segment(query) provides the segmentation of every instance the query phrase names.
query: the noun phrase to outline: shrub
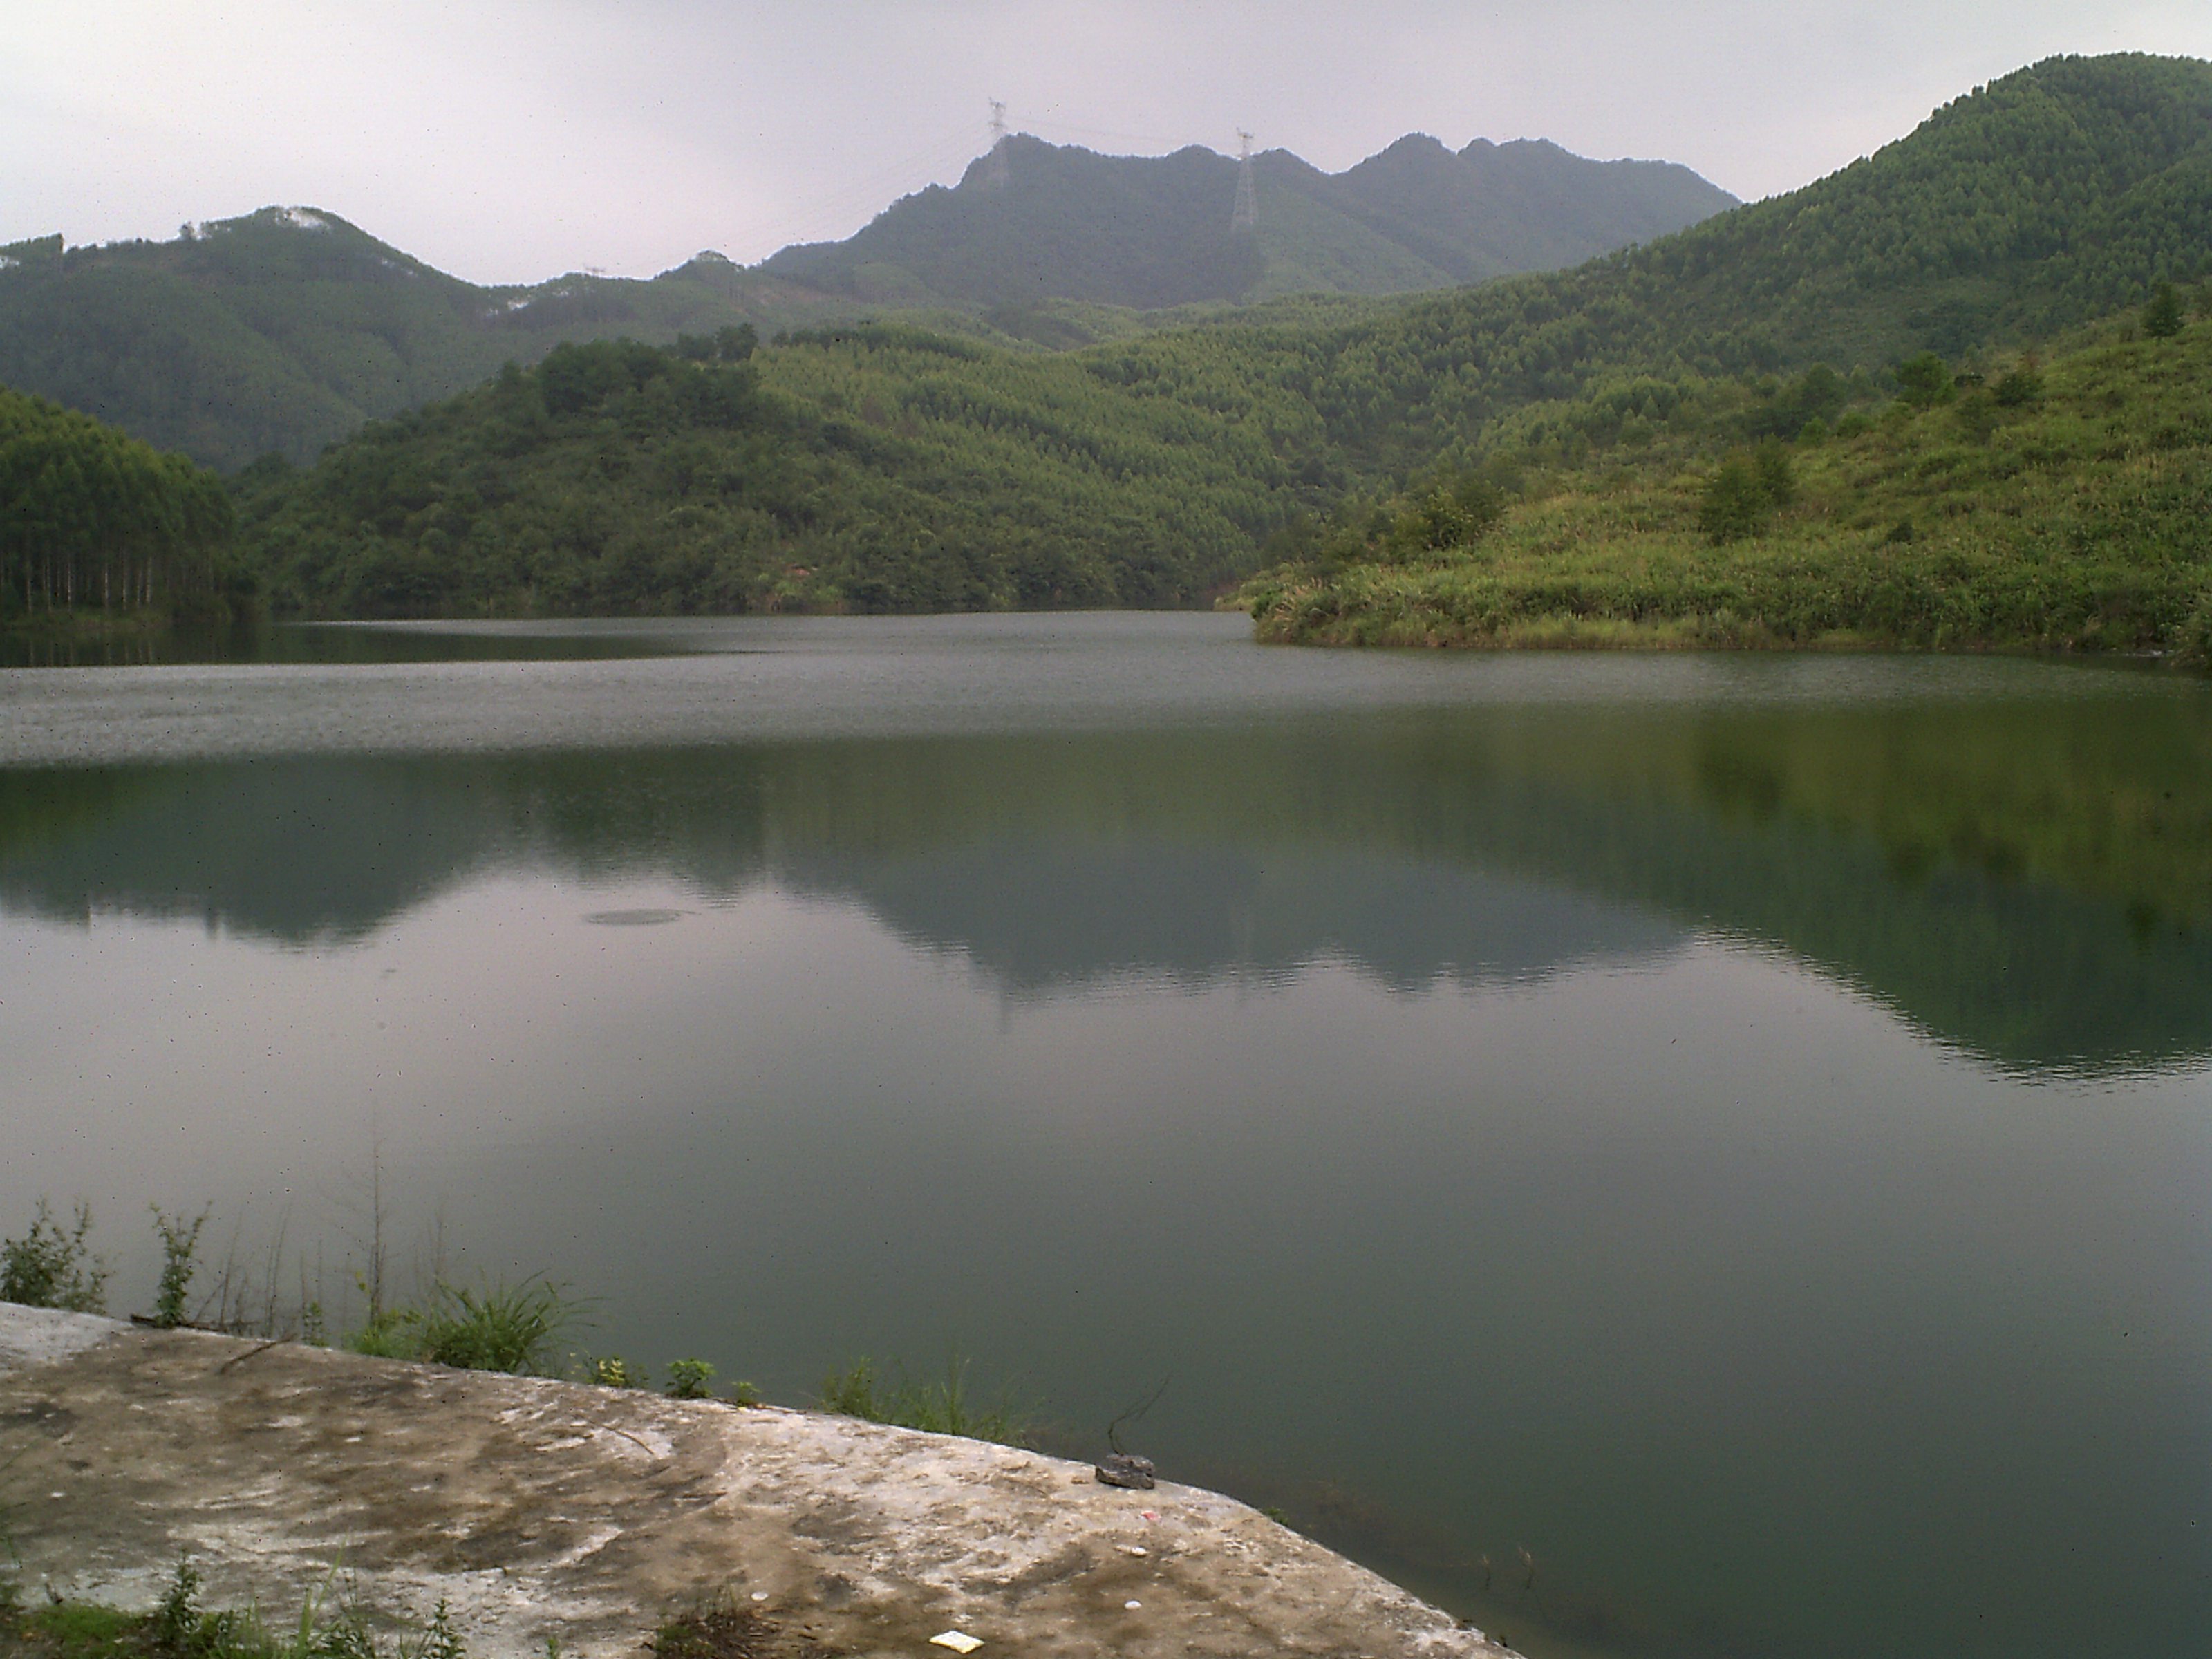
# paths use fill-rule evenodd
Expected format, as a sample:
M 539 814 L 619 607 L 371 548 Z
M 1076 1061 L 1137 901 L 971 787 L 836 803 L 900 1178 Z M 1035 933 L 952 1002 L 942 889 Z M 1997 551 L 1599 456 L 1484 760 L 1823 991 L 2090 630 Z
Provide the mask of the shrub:
M 1948 400 L 1954 393 L 1954 384 L 1950 373 L 1942 358 L 1933 352 L 1922 352 L 1899 363 L 1895 371 L 1901 401 L 1913 408 L 1927 408 Z
M 105 1286 L 112 1271 L 107 1263 L 92 1253 L 87 1239 L 94 1223 L 88 1204 L 81 1199 L 75 1208 L 74 1226 L 65 1227 L 53 1218 L 48 1200 L 40 1199 L 31 1228 L 24 1238 L 0 1241 L 0 1300 L 27 1305 L 97 1314 L 105 1312 Z
M 196 1645 L 202 1632 L 203 1617 L 198 1602 L 203 1577 L 189 1559 L 179 1559 L 168 1588 L 153 1614 L 150 1634 L 154 1645 L 162 1652 L 179 1655 L 190 1653 Z
M 575 1317 L 577 1309 L 562 1287 L 533 1277 L 514 1287 L 489 1286 L 475 1292 L 440 1284 L 428 1307 L 421 1316 L 422 1358 L 456 1368 L 526 1374 L 540 1370 L 554 1342 Z
M 465 1659 L 465 1648 L 452 1623 L 448 1601 L 441 1596 L 413 1659 Z
M 1754 454 L 1754 465 L 1759 488 L 1771 508 L 1785 507 L 1796 500 L 1797 490 L 1794 467 L 1789 449 L 1779 439 L 1769 439 L 1759 445 Z
M 1992 394 L 1997 404 L 2010 409 L 2027 407 L 2039 402 L 2045 392 L 2043 378 L 2034 358 L 2031 356 L 2002 376 L 1995 385 Z
M 2183 325 L 2183 316 L 2177 292 L 2172 282 L 2162 282 L 2157 284 L 2143 313 L 2142 322 L 2144 333 L 2154 338 L 2169 338 L 2179 332 Z
M 1717 546 L 1755 535 L 1765 527 L 1773 507 L 1753 462 L 1739 454 L 1725 459 L 1702 487 L 1698 517 L 1698 531 Z
M 448 1604 L 441 1599 L 422 1635 L 411 1642 L 401 1637 L 387 1646 L 376 1639 L 368 1611 L 349 1595 L 327 1610 L 324 1595 L 311 1595 L 289 1634 L 270 1630 L 254 1607 L 206 1612 L 200 1602 L 204 1578 L 188 1558 L 180 1559 L 159 1603 L 149 1613 L 134 1615 L 81 1603 L 58 1601 L 40 1616 L 46 1647 L 62 1653 L 135 1656 L 137 1659 L 466 1659 L 465 1646 L 453 1625 Z
M 1953 418 L 1961 432 L 1977 442 L 1987 442 L 2000 422 L 1999 409 L 1991 392 L 1978 388 L 1959 399 L 1953 412 Z

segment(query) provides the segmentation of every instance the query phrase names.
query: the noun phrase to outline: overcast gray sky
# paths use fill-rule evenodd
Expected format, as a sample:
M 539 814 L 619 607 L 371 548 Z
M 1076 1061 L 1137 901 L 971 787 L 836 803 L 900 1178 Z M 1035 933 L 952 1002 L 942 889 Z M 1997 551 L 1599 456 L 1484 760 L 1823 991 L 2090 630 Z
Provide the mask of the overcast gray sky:
M 2212 0 L 0 0 L 0 242 L 58 230 L 72 243 L 174 234 L 179 222 L 229 216 L 273 203 L 321 205 L 436 265 L 481 282 L 535 281 L 580 267 L 650 275 L 709 246 L 750 263 L 788 241 L 845 236 L 900 194 L 955 179 L 986 143 L 987 99 L 1004 98 L 1015 128 L 1115 152 L 1158 154 L 1190 142 L 1231 151 L 1238 126 L 1334 171 L 1413 130 L 1447 142 L 1544 136 L 1585 155 L 1675 159 L 1747 198 L 1796 187 L 1904 133 L 1948 97 L 2048 54 L 2134 50 L 2212 58 Z

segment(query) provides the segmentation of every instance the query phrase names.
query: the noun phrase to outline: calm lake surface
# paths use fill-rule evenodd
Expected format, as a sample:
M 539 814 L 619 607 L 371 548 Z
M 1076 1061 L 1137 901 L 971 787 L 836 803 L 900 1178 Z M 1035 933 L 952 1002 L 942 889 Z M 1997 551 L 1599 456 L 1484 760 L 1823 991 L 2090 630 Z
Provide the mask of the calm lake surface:
M 282 635 L 256 660 L 0 671 L 0 1232 L 20 1233 L 39 1195 L 92 1200 L 128 1307 L 152 1285 L 144 1206 L 216 1206 L 212 1255 L 264 1264 L 344 1305 L 380 1168 L 401 1276 L 550 1273 L 597 1299 L 586 1345 L 652 1367 L 694 1354 L 793 1402 L 860 1354 L 1016 1389 L 1074 1451 L 1167 1381 L 1127 1439 L 1172 1475 L 1246 1495 L 1537 1656 L 2186 1654 L 2212 1649 L 2212 686 L 2165 673 L 1996 659 L 1400 656 L 1257 648 L 1241 617 L 1096 616 L 328 630 Z

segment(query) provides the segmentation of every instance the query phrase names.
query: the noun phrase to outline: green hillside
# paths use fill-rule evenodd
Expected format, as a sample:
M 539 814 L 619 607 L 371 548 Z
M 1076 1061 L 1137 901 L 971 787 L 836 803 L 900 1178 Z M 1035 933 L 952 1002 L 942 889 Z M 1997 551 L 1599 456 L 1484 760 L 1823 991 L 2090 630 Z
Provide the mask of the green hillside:
M 228 471 L 271 452 L 305 461 L 371 418 L 391 415 L 478 384 L 508 361 L 533 362 L 562 340 L 625 335 L 659 341 L 747 322 L 773 328 L 801 325 L 850 311 L 706 255 L 647 283 L 574 275 L 530 288 L 483 288 L 442 274 L 322 210 L 270 208 L 242 218 L 195 227 L 175 240 L 66 248 L 58 236 L 0 249 L 0 381 L 97 416 L 149 441 Z
M 1828 365 L 1878 369 L 1924 349 L 1952 356 L 1984 343 L 2027 342 L 2142 301 L 2156 280 L 2190 280 L 2212 267 L 2212 64 L 2134 56 L 2050 59 L 1946 105 L 1908 137 L 1799 191 L 1729 211 L 1671 237 L 1559 274 L 1527 276 L 1434 296 L 1302 338 L 1279 333 L 1244 339 L 1240 374 L 1310 402 L 1338 452 L 1366 472 L 1410 471 L 1475 441 L 1486 420 L 1529 403 L 1575 396 L 1601 375 L 1627 369 L 1724 375 Z M 1182 373 L 1183 339 L 1166 334 L 1123 343 L 1110 371 L 1127 384 L 1171 393 Z
M 1313 291 L 1381 295 L 1440 288 L 1519 272 L 1554 269 L 1688 226 L 1735 204 L 1735 198 L 1683 167 L 1661 162 L 1589 161 L 1544 142 L 1474 143 L 1455 154 L 1426 136 L 1412 135 L 1345 173 L 1332 176 L 1279 149 L 1254 157 L 1256 217 L 1249 229 L 1233 228 L 1238 162 L 1196 145 L 1159 158 L 1109 156 L 1018 134 L 973 164 L 957 188 L 933 187 L 902 200 L 847 241 L 789 247 L 763 264 L 763 271 L 872 303 L 1021 306 L 1057 298 L 1145 309 Z
M 256 483 L 253 535 L 290 603 L 323 614 L 836 606 L 845 608 L 1188 602 L 1300 551 L 1297 527 L 1347 495 L 1451 472 L 1531 444 L 1533 411 L 1597 398 L 1648 466 L 1693 467 L 1755 423 L 1791 438 L 1806 418 L 1746 413 L 1760 378 L 1830 364 L 1869 407 L 1894 389 L 1893 366 L 1932 345 L 1954 363 L 2003 352 L 2141 301 L 2155 282 L 2212 271 L 2212 64 L 2126 57 L 2051 60 L 1946 106 L 1914 133 L 1822 182 L 1577 270 L 1407 301 L 1309 297 L 1175 313 L 1186 325 L 1053 356 L 888 325 L 802 333 L 760 354 L 748 460 L 736 466 L 729 433 L 661 401 L 692 369 L 657 370 L 591 415 L 555 417 L 552 437 L 464 486 L 463 457 L 500 454 L 518 381 L 374 433 L 299 480 Z M 1004 332 L 1113 332 L 1121 312 L 1066 300 L 993 310 Z M 2054 463 L 2108 477 L 2140 416 L 2132 405 L 2104 446 L 2062 443 Z M 697 441 L 721 471 L 670 468 L 664 452 Z M 1657 425 L 1631 383 L 1644 383 L 1687 423 Z M 2071 637 L 2014 615 L 1988 637 Z M 466 534 L 424 517 L 434 493 Z
M 2190 322 L 2174 295 L 2039 363 L 2032 355 L 1997 354 L 1956 380 L 1933 354 L 1900 366 L 1899 398 L 1875 401 L 1869 386 L 1817 369 L 1794 381 L 1635 379 L 1499 423 L 1483 465 L 1384 502 L 1346 506 L 1297 561 L 1255 580 L 1242 594 L 1266 638 L 1311 642 L 1496 646 L 1893 646 L 2154 652 L 2202 660 L 2212 648 L 2212 331 L 2210 286 Z
M 96 421 L 36 398 L 0 390 L 0 625 L 35 626 L 64 624 L 74 612 L 135 613 L 219 605 L 228 575 L 234 512 L 219 480 L 178 456 L 161 453 Z
M 1291 478 L 1274 429 L 1177 402 L 1121 396 L 1066 358 L 1009 352 L 891 326 L 801 337 L 748 361 L 695 361 L 629 342 L 570 345 L 463 396 L 368 428 L 305 473 L 264 465 L 240 479 L 251 551 L 279 609 L 324 616 L 734 611 L 802 607 L 872 611 L 1193 604 L 1245 573 Z

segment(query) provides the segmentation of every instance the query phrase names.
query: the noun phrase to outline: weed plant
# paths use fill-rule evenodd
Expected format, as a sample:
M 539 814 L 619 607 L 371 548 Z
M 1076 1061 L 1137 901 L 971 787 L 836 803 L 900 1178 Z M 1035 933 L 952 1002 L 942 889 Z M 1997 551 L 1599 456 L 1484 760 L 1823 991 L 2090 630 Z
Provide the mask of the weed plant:
M 308 1599 L 290 1630 L 272 1630 L 253 1608 L 208 1611 L 202 1607 L 203 1577 L 188 1559 L 179 1563 L 160 1601 L 152 1611 L 136 1613 L 89 1603 L 59 1600 L 34 1610 L 25 1608 L 15 1586 L 0 1583 L 0 1659 L 465 1659 L 465 1649 L 441 1600 L 428 1626 L 416 1636 L 379 1639 L 367 1610 L 355 1598 L 318 1595 Z
M 692 1401 L 713 1398 L 711 1384 L 716 1369 L 709 1363 L 697 1358 L 678 1358 L 669 1363 L 663 1391 L 672 1399 Z
M 341 1338 L 340 1346 L 361 1355 L 512 1374 L 549 1375 L 562 1335 L 580 1322 L 583 1305 L 562 1285 L 534 1274 L 516 1285 L 487 1285 L 473 1291 L 439 1280 L 421 1304 L 383 1307 L 373 1295 L 365 1322 Z M 941 1381 L 913 1380 L 897 1365 L 884 1377 L 866 1357 L 824 1380 L 821 1401 L 826 1410 L 885 1424 L 1010 1444 L 1028 1444 L 1031 1426 L 1028 1413 L 1007 1395 L 979 1406 L 968 1391 L 968 1360 L 949 1357 Z M 26 1237 L 0 1242 L 0 1300 L 100 1311 L 109 1267 L 89 1251 L 90 1211 L 80 1202 L 72 1226 L 58 1222 L 43 1198 Z M 199 1242 L 210 1212 L 187 1218 L 153 1206 L 154 1227 L 165 1256 L 151 1323 L 167 1328 L 186 1324 Z M 712 1400 L 715 1367 L 702 1358 L 670 1361 L 662 1391 L 672 1399 Z M 642 1389 L 650 1386 L 649 1373 L 619 1355 L 583 1358 L 583 1376 L 598 1386 Z M 167 1615 L 179 1629 L 200 1581 L 193 1569 L 180 1565 Z M 301 1304 L 300 1339 L 319 1346 L 326 1340 L 325 1313 L 319 1298 Z M 742 1408 L 761 1403 L 757 1388 L 741 1380 L 730 1389 L 729 1402 Z
M 30 1306 L 97 1314 L 105 1313 L 105 1288 L 112 1270 L 108 1264 L 92 1252 L 88 1241 L 94 1222 L 88 1204 L 81 1199 L 76 1206 L 72 1224 L 66 1225 L 54 1218 L 48 1199 L 40 1198 L 31 1227 L 24 1237 L 0 1240 L 0 1300 Z
M 774 1655 L 781 1659 L 832 1659 L 832 1652 L 802 1634 L 781 1629 L 777 1620 L 757 1608 L 737 1605 L 726 1589 L 704 1603 L 665 1621 L 645 1644 L 645 1652 L 657 1659 L 759 1659 L 759 1656 Z
M 187 1322 L 187 1297 L 196 1269 L 196 1255 L 198 1241 L 210 1212 L 205 1209 L 187 1222 L 181 1212 L 173 1216 L 153 1206 L 154 1228 L 161 1243 L 164 1258 L 157 1290 L 153 1322 L 162 1328 L 173 1328 Z
M 622 1389 L 641 1389 L 649 1387 L 649 1374 L 644 1367 L 634 1364 L 618 1355 L 592 1358 L 585 1366 L 589 1380 L 598 1386 Z
M 832 1372 L 821 1385 L 820 1401 L 826 1411 L 878 1423 L 1012 1445 L 1027 1445 L 1031 1430 L 1030 1413 L 1006 1395 L 987 1406 L 978 1407 L 969 1400 L 966 1384 L 969 1361 L 956 1356 L 948 1358 L 942 1382 L 912 1381 L 895 1364 L 892 1377 L 879 1376 L 872 1360 L 864 1356 L 843 1370 Z

